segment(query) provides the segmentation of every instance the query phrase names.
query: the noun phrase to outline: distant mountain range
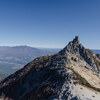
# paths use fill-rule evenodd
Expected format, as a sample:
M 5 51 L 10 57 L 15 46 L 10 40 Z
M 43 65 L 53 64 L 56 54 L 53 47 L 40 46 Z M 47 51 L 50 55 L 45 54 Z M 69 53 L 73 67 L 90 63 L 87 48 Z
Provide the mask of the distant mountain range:
M 40 54 L 44 55 L 56 53 L 58 50 L 61 50 L 59 49 L 49 49 L 43 48 L 45 49 L 36 48 L 28 46 L 16 46 L 12 47 L 6 46 L 1 46 L 0 49 L 0 55 L 3 56 L 1 55 L 6 56 L 28 56 L 26 55 L 31 56 L 33 55 L 34 57 L 37 56 L 35 57 L 42 55 Z
M 0 77 L 4 77 L 3 78 L 19 69 L 23 67 L 23 66 L 37 57 L 42 56 L 51 55 L 56 53 L 61 49 L 54 49 L 40 48 L 36 48 L 28 46 L 12 46 L 14 47 L 6 46 L 0 46 Z
M 24 65 L 33 60 L 37 57 L 42 56 L 51 55 L 56 53 L 62 49 L 57 49 L 53 48 L 55 49 L 42 48 L 38 48 L 27 46 L 12 46 L 14 47 L 6 46 L 0 46 L 0 77 L 4 78 L 5 77 L 16 71 L 24 66 Z M 91 50 L 95 53 L 100 53 L 100 50 Z

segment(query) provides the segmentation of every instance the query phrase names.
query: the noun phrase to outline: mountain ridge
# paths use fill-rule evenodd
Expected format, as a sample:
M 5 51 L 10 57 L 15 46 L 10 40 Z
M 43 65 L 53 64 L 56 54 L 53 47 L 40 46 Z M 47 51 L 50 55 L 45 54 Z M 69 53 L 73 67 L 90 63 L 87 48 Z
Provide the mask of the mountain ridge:
M 85 100 L 89 100 L 89 96 L 88 98 L 87 95 L 83 96 L 83 97 L 79 95 L 81 94 L 77 94 L 73 93 L 77 90 L 77 86 L 81 85 L 82 89 L 85 86 L 92 89 L 96 91 L 99 91 L 100 89 L 99 85 L 100 86 L 99 82 L 100 82 L 99 74 L 99 70 L 94 60 L 94 56 L 99 63 L 99 60 L 94 53 L 91 57 L 91 51 L 89 51 L 82 46 L 79 41 L 79 37 L 77 35 L 74 40 L 70 42 L 69 43 L 66 47 L 56 54 L 54 55 L 45 56 L 37 58 L 31 62 L 26 65 L 25 67 L 11 75 L 4 79 L 0 84 L 0 98 L 2 98 L 4 100 L 55 100 L 53 99 L 60 100 L 78 100 L 82 99 Z M 96 81 L 96 83 L 92 80 L 93 79 L 97 80 Z M 85 72 L 86 74 L 86 75 L 84 74 Z M 90 80 L 89 80 L 90 78 L 92 79 Z

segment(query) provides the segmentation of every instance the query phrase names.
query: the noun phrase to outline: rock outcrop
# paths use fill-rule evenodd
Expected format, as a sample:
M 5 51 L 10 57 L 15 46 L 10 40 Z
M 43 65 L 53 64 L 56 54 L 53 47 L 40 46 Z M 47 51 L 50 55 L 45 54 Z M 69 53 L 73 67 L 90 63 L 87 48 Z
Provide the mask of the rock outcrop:
M 78 36 L 76 36 L 74 40 L 70 42 L 69 43 L 64 49 L 60 51 L 60 54 L 67 54 L 68 53 L 78 55 L 76 56 L 83 60 L 87 62 L 89 64 L 87 65 L 91 65 L 87 67 L 89 67 L 95 71 L 98 72 L 100 71 L 97 69 L 97 65 L 96 65 L 94 60 L 92 56 L 91 58 L 90 51 L 90 50 L 85 49 L 85 47 L 81 45 L 83 44 L 80 44 L 80 41 Z M 91 50 L 91 52 L 92 52 L 92 51 Z
M 6 78 L 0 83 L 0 98 L 3 100 L 80 100 L 80 98 L 78 95 L 74 95 L 72 91 L 73 89 L 73 85 L 78 84 L 84 84 L 92 85 L 91 81 L 90 83 L 87 82 L 87 78 L 86 80 L 80 76 L 80 74 L 76 72 L 75 67 L 85 67 L 92 71 L 94 71 L 97 75 L 99 72 L 97 65 L 95 63 L 94 58 L 91 57 L 88 50 L 86 49 L 80 44 L 79 38 L 77 35 L 73 41 L 69 42 L 69 44 L 62 50 L 58 53 L 54 55 L 37 58 L 25 66 L 25 67 Z M 96 89 L 99 87 L 94 87 L 94 86 L 92 87 Z M 87 98 L 86 100 L 88 100 Z

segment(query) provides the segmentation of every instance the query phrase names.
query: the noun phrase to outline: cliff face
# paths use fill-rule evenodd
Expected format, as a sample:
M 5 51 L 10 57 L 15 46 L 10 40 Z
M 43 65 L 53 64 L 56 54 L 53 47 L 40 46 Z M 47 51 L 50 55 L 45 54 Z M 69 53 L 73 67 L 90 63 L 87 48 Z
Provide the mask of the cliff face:
M 78 37 L 74 37 L 76 38 L 68 44 L 65 48 L 58 53 L 54 55 L 42 57 L 36 59 L 31 62 L 25 66 L 25 67 L 13 74 L 3 80 L 0 85 L 0 98 L 4 100 L 55 100 L 53 99 L 60 100 L 80 100 L 81 96 L 79 94 L 75 94 L 73 90 L 77 89 L 76 86 L 76 84 L 84 85 L 95 90 L 99 91 L 100 87 L 100 77 L 99 79 L 100 66 L 96 64 L 97 62 L 99 63 L 100 61 L 94 53 L 91 57 L 91 55 L 90 51 L 86 49 L 81 45 Z M 91 78 L 96 79 L 96 83 L 91 81 L 89 79 L 93 80 Z M 87 99 L 82 99 L 85 100 L 89 100 Z M 84 75 L 85 73 L 86 75 L 86 76 Z

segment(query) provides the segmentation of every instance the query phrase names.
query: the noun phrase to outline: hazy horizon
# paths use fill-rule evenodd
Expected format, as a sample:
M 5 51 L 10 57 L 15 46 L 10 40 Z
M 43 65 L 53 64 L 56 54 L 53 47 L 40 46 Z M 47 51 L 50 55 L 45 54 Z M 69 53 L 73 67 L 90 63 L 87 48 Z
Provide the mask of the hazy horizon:
M 35 48 L 40 49 L 63 49 L 66 45 L 64 47 L 60 48 L 55 48 L 43 47 L 38 47 L 26 45 L 15 45 L 9 46 L 11 45 L 5 46 L 7 45 L 3 46 L 1 45 L 0 47 L 23 47 L 23 46 Z M 100 48 L 98 49 L 91 48 L 87 48 L 87 49 L 96 50 L 100 50 Z
M 63 49 L 61 48 L 52 48 L 42 47 L 38 47 L 27 45 L 4 45 L 6 46 L 0 45 L 0 47 L 25 47 L 23 46 L 29 47 L 42 49 Z M 63 48 L 64 48 L 64 47 L 63 46 Z

